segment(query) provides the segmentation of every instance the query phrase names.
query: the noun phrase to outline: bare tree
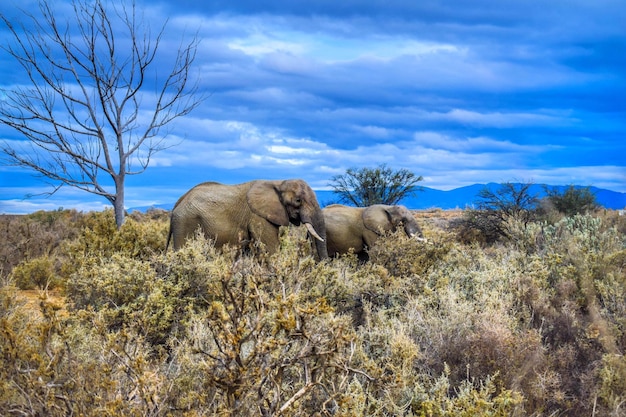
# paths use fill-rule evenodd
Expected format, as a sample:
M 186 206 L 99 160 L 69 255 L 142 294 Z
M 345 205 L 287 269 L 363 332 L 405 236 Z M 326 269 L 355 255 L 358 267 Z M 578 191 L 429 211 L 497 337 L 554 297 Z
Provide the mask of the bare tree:
M 186 115 L 200 104 L 196 84 L 190 81 L 191 67 L 196 55 L 198 39 L 195 35 L 188 44 L 182 41 L 165 70 L 157 66 L 157 53 L 160 49 L 166 24 L 153 36 L 134 3 L 109 3 L 105 0 L 72 0 L 72 17 L 61 20 L 60 13 L 52 8 L 53 0 L 39 0 L 39 14 L 24 12 L 27 23 L 15 24 L 4 16 L 0 18 L 11 34 L 11 43 L 2 47 L 18 64 L 28 78 L 27 85 L 0 90 L 3 98 L 0 102 L 0 122 L 18 131 L 26 140 L 4 141 L 0 146 L 10 164 L 28 168 L 51 180 L 54 187 L 52 194 L 65 185 L 104 197 L 113 205 L 118 229 L 124 221 L 125 180 L 127 176 L 144 173 L 155 153 L 168 147 L 166 126 L 176 118 Z
M 476 207 L 466 210 L 462 219 L 456 222 L 456 227 L 461 235 L 472 237 L 472 231 L 477 231 L 485 243 L 493 243 L 502 239 L 511 239 L 515 235 L 509 222 L 513 220 L 519 222 L 525 227 L 531 222 L 536 220 L 538 215 L 539 200 L 537 195 L 532 192 L 533 182 L 520 183 L 506 182 L 499 184 L 498 189 L 487 186 L 480 190 L 477 196 Z
M 365 207 L 374 204 L 387 204 L 392 205 L 420 190 L 417 183 L 423 180 L 423 176 L 417 176 L 406 168 L 395 171 L 383 164 L 382 164 L 375 168 L 348 168 L 345 174 L 334 176 L 330 184 L 333 188 L 334 193 L 339 195 L 340 201 L 359 207 Z

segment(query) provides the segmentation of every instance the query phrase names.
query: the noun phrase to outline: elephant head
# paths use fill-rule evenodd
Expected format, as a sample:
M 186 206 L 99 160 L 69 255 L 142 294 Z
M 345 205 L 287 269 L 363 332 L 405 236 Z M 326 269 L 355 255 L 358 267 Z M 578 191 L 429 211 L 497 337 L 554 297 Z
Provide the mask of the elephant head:
M 326 234 L 323 214 L 314 192 L 307 183 L 301 180 L 296 179 L 278 182 L 270 181 L 255 181 L 247 193 L 247 200 L 251 210 L 271 223 L 278 226 L 287 226 L 291 224 L 297 226 L 304 224 L 309 234 L 315 241 L 318 257 L 325 260 L 328 256 L 326 245 Z
M 405 206 L 399 205 L 385 205 L 380 204 L 373 205 L 364 209 L 362 214 L 363 222 L 366 228 L 376 233 L 392 231 L 396 231 L 402 225 L 407 236 L 415 238 L 420 241 L 425 241 L 421 229 L 411 212 Z
M 168 245 L 171 236 L 176 249 L 180 248 L 186 239 L 193 235 L 198 228 L 217 245 L 232 244 L 236 245 L 253 241 L 262 242 L 271 253 L 279 248 L 278 230 L 280 226 L 297 225 L 304 224 L 315 243 L 318 259 L 328 258 L 324 218 L 314 192 L 305 181 L 295 180 L 271 181 L 258 180 L 236 185 L 227 185 L 211 182 L 200 184 L 193 188 L 180 198 L 172 211 Z

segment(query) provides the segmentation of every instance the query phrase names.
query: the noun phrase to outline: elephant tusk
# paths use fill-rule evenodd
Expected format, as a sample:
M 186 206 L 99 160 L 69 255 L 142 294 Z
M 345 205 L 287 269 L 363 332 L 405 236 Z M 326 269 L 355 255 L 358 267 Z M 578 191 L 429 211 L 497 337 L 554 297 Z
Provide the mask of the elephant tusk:
M 419 242 L 427 243 L 429 241 L 425 238 L 421 237 L 417 235 L 413 235 L 413 238 L 417 240 Z
M 322 242 L 324 242 L 324 239 L 321 237 L 319 235 L 314 228 L 312 224 L 308 223 L 304 223 L 308 231 L 311 235 L 317 239 Z

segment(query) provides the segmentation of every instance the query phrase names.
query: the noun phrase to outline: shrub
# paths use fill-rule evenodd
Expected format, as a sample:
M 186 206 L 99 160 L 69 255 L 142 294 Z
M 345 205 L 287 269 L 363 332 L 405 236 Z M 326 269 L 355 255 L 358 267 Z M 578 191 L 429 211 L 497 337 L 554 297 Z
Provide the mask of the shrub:
M 497 216 L 495 212 L 468 209 L 460 219 L 455 219 L 450 223 L 450 228 L 455 231 L 458 240 L 465 244 L 477 243 L 487 245 L 489 245 L 501 240 L 504 235 L 501 226 L 502 220 Z
M 607 354 L 602 357 L 602 365 L 599 372 L 600 380 L 599 392 L 597 394 L 601 401 L 605 404 L 612 415 L 620 415 L 621 410 L 626 400 L 626 360 L 622 354 Z
M 539 201 L 536 195 L 530 194 L 531 183 L 517 184 L 508 182 L 500 185 L 498 189 L 493 191 L 488 187 L 483 188 L 479 193 L 476 208 L 468 209 L 462 219 L 455 222 L 454 226 L 461 241 L 468 243 L 476 241 L 482 243 L 490 244 L 501 240 L 510 239 L 515 232 L 508 227 L 512 224 L 520 224 L 525 227 L 538 217 L 537 212 Z
M 490 377 L 477 384 L 471 381 L 465 381 L 454 391 L 454 395 L 450 395 L 451 388 L 446 369 L 443 375 L 428 386 L 420 386 L 418 398 L 412 405 L 412 410 L 416 415 L 425 416 L 449 417 L 464 416 L 485 416 L 504 417 L 512 415 L 516 407 L 524 400 L 518 393 L 507 390 L 499 390 L 494 377 Z
M 77 317 L 65 319 L 56 314 L 56 306 L 43 299 L 41 303 L 41 314 L 34 318 L 32 312 L 24 309 L 8 286 L 0 289 L 0 361 L 0 415 L 41 415 L 49 416 L 84 415 L 156 415 L 164 412 L 162 398 L 167 398 L 170 388 L 165 375 L 161 370 L 165 359 L 154 354 L 150 346 L 143 343 L 140 335 L 125 331 L 111 332 L 100 324 L 98 316 L 94 315 L 84 325 Z
M 578 188 L 572 185 L 570 185 L 562 191 L 555 187 L 555 188 L 544 187 L 546 194 L 546 199 L 549 200 L 554 209 L 565 216 L 573 216 L 579 214 L 586 214 L 595 210 L 599 207 L 595 194 L 591 191 L 590 187 L 586 187 Z
M 69 248 L 69 252 L 84 254 L 92 254 L 104 257 L 109 256 L 114 253 L 121 253 L 137 259 L 149 259 L 153 254 L 163 251 L 165 247 L 167 233 L 169 225 L 162 220 L 154 220 L 149 218 L 145 220 L 135 217 L 129 217 L 118 231 L 116 226 L 113 211 L 106 210 L 102 212 L 94 212 L 87 215 L 82 222 L 80 232 Z
M 72 210 L 60 210 L 47 212 L 41 211 L 26 215 L 0 215 L 0 230 L 3 237 L 0 241 L 0 274 L 6 275 L 10 274 L 14 267 L 23 261 L 48 256 L 53 256 L 62 244 L 74 238 L 78 232 L 82 214 Z
M 288 236 L 283 236 L 283 252 L 258 260 L 247 256 L 240 257 L 235 249 L 217 253 L 207 241 L 200 239 L 167 256 L 169 265 L 160 266 L 160 280 L 171 283 L 184 281 L 203 282 L 201 289 L 189 292 L 181 291 L 171 295 L 159 294 L 158 298 L 181 300 L 183 293 L 189 295 L 184 321 L 185 333 L 169 333 L 177 339 L 168 343 L 181 371 L 174 386 L 188 389 L 172 397 L 174 408 L 192 408 L 201 414 L 216 413 L 253 414 L 261 410 L 262 414 L 272 415 L 294 409 L 296 401 L 311 409 L 336 409 L 340 388 L 352 373 L 348 364 L 341 366 L 346 360 L 343 355 L 353 338 L 348 320 L 333 316 L 333 310 L 323 297 L 311 297 L 307 290 L 310 275 L 320 273 L 311 257 L 304 259 L 297 254 L 307 245 L 290 241 Z M 164 305 L 162 300 L 154 306 Z
M 147 261 L 165 249 L 166 238 L 169 225 L 161 218 L 153 219 L 149 217 L 135 216 L 129 216 L 118 231 L 112 210 L 106 210 L 102 212 L 92 212 L 85 216 L 81 223 L 76 238 L 68 242 L 62 250 L 61 255 L 64 259 L 61 275 L 66 279 L 74 273 L 79 268 L 84 267 L 88 268 L 91 263 L 100 259 L 105 259 L 115 254 L 122 255 L 134 259 Z
M 67 311 L 42 294 L 38 304 L 25 304 L 14 284 L 21 271 L 34 270 L 37 262 L 50 269 L 44 258 L 35 257 L 19 265 L 10 277 L 0 281 L 0 414 L 47 415 L 339 415 L 412 415 L 435 416 L 470 415 L 620 415 L 623 409 L 626 341 L 626 240 L 618 217 L 605 213 L 562 218 L 554 224 L 508 220 L 511 238 L 491 246 L 460 244 L 450 232 L 427 230 L 431 244 L 416 243 L 401 234 L 385 236 L 372 251 L 370 263 L 360 264 L 353 254 L 323 262 L 314 262 L 304 228 L 283 228 L 279 253 L 243 256 L 234 248 L 217 250 L 203 238 L 193 240 L 179 250 L 163 253 L 167 216 L 129 215 L 127 230 L 114 231 L 109 213 L 82 216 L 76 238 L 57 247 L 48 260 L 67 264 Z
M 44 256 L 22 262 L 13 269 L 12 273 L 12 277 L 17 287 L 23 290 L 38 289 L 53 289 L 58 283 L 58 279 L 55 275 L 55 272 L 53 260 L 48 256 Z
M 370 260 L 371 262 L 382 265 L 388 270 L 390 274 L 398 279 L 404 277 L 412 279 L 416 279 L 427 274 L 431 270 L 446 256 L 450 249 L 450 244 L 444 240 L 431 240 L 427 243 L 417 241 L 416 239 L 407 237 L 403 230 L 399 229 L 394 233 L 390 233 L 377 241 L 375 246 L 369 250 Z
M 599 371 L 598 364 L 605 353 L 623 352 L 626 342 L 622 336 L 624 327 L 623 314 L 624 302 L 615 300 L 614 296 L 623 297 L 623 273 L 611 260 L 619 257 L 624 241 L 614 228 L 604 228 L 601 219 L 587 215 L 564 218 L 555 225 L 540 227 L 541 239 L 540 249 L 530 259 L 536 272 L 531 274 L 536 280 L 524 282 L 523 293 L 520 297 L 529 308 L 534 326 L 542 330 L 545 345 L 553 347 L 547 351 L 546 371 L 543 376 L 553 388 L 551 404 L 565 409 L 569 406 L 579 410 L 590 410 L 592 405 L 582 399 L 594 396 L 594 386 Z M 538 395 L 537 400 L 546 401 Z
M 108 329 L 115 330 L 130 328 L 142 335 L 145 341 L 154 345 L 165 346 L 170 338 L 185 337 L 184 325 L 190 314 L 199 308 L 205 308 L 209 305 L 211 297 L 209 286 L 210 278 L 224 265 L 217 262 L 221 259 L 216 253 L 214 249 L 207 241 L 188 246 L 179 251 L 170 253 L 165 259 L 158 258 L 153 263 L 118 253 L 108 257 L 95 257 L 91 259 L 84 259 L 81 267 L 71 275 L 67 285 L 68 300 L 72 309 L 77 311 L 87 309 L 97 311 Z

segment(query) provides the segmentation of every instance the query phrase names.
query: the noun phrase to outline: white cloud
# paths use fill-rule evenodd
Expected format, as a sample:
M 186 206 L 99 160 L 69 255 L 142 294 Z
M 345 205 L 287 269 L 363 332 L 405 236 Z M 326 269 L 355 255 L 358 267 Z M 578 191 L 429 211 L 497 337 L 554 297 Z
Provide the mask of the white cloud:
M 360 132 L 362 134 L 367 137 L 378 139 L 388 139 L 392 137 L 394 131 L 391 129 L 383 127 L 370 125 L 363 126 L 359 125 L 355 125 L 353 128 L 356 132 Z
M 537 112 L 531 113 L 504 113 L 500 112 L 490 113 L 482 113 L 475 111 L 460 109 L 453 109 L 445 113 L 430 113 L 429 118 L 452 121 L 460 123 L 481 126 L 505 128 L 520 126 L 538 126 L 571 124 L 573 122 L 565 115 L 561 116 L 557 115 L 548 115 Z
M 551 148 L 548 144 L 543 146 L 518 144 L 507 140 L 500 140 L 483 136 L 473 137 L 454 137 L 441 133 L 428 131 L 417 132 L 413 135 L 414 143 L 427 149 L 444 150 L 456 152 L 481 153 L 514 153 L 522 155 L 525 154 L 536 154 Z
M 303 53 L 305 48 L 301 43 L 292 41 L 282 40 L 288 38 L 284 35 L 279 37 L 267 35 L 273 28 L 265 28 L 250 35 L 244 39 L 235 39 L 227 43 L 231 49 L 240 50 L 249 55 L 257 57 L 278 52 L 279 53 L 289 53 L 295 55 L 299 55 Z
M 26 214 L 41 210 L 55 210 L 61 208 L 70 208 L 82 211 L 99 211 L 111 206 L 106 200 L 97 196 L 83 192 L 74 188 L 68 187 L 62 188 L 50 196 L 42 195 L 42 191 L 51 191 L 52 188 L 43 188 L 41 186 L 23 187 L 0 187 L 0 214 Z M 32 195 L 28 198 L 11 198 L 16 195 L 25 196 Z
M 506 4 L 488 1 L 477 14 L 477 5 L 398 2 L 381 6 L 352 3 L 337 5 L 290 5 L 259 13 L 264 5 L 236 2 L 221 6 L 212 3 L 194 7 L 170 2 L 168 30 L 161 46 L 167 62 L 180 45 L 181 34 L 192 35 L 197 30 L 201 41 L 194 66 L 199 72 L 200 89 L 208 98 L 192 114 L 175 121 L 167 143 L 177 145 L 155 155 L 141 181 L 150 184 L 166 177 L 170 184 L 219 179 L 226 182 L 263 177 L 300 176 L 319 188 L 349 167 L 373 166 L 383 163 L 399 168 L 408 168 L 425 177 L 424 186 L 451 187 L 491 181 L 499 182 L 518 178 L 558 184 L 576 182 L 626 191 L 623 158 L 624 111 L 609 104 L 616 101 L 624 86 L 622 62 L 614 50 L 625 35 L 619 23 L 626 12 L 615 8 L 619 0 L 609 0 L 600 6 L 582 1 L 545 4 L 550 13 L 536 13 L 538 6 L 519 1 Z M 158 191 L 136 188 L 138 194 L 127 197 L 136 203 L 158 201 Z M 161 7 L 145 6 L 149 22 L 159 22 L 168 3 Z M 13 68 L 7 57 L 0 55 L 1 68 Z M 143 96 L 142 105 L 154 104 L 154 96 Z M 4 82 L 21 82 L 13 72 Z M 8 201 L 18 201 L 8 192 L 2 195 Z M 65 200 L 79 201 L 85 194 Z M 581 163 L 589 166 L 578 168 L 570 166 Z

